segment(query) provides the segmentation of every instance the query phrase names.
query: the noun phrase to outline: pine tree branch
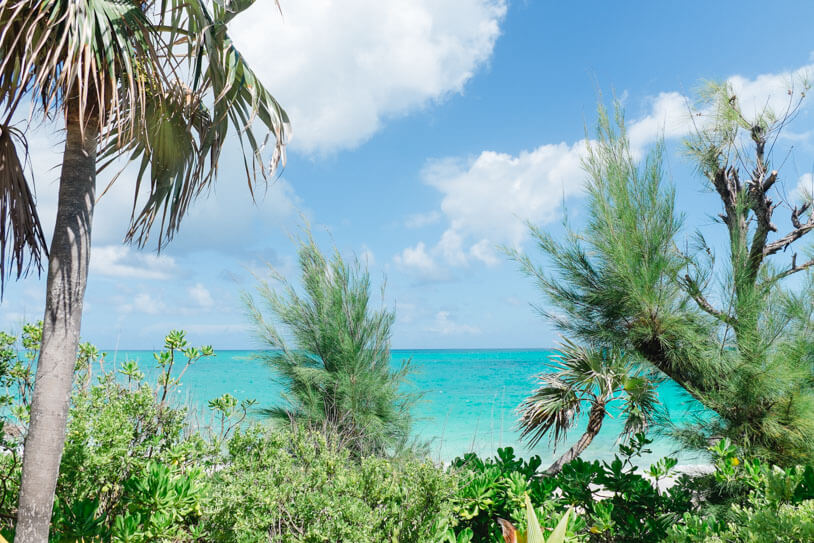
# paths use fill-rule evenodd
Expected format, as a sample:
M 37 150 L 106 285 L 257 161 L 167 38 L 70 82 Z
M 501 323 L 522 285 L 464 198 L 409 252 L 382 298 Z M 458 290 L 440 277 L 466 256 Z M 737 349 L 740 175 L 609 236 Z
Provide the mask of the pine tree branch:
M 796 253 L 792 259 L 792 264 L 790 268 L 778 274 L 773 277 L 772 282 L 780 280 L 793 274 L 804 270 L 814 266 L 814 258 L 798 266 L 796 263 Z
M 800 208 L 795 207 L 792 212 L 792 224 L 796 228 L 781 238 L 773 242 L 766 244 L 763 250 L 763 257 L 768 256 L 776 253 L 782 249 L 785 250 L 788 246 L 814 229 L 814 212 L 810 215 L 808 220 L 804 223 L 800 223 L 799 216 L 808 209 L 809 204 L 805 204 Z
M 687 273 L 684 278 L 686 283 L 688 293 L 702 310 L 730 326 L 735 327 L 737 320 L 733 317 L 715 308 L 703 295 L 696 282 Z

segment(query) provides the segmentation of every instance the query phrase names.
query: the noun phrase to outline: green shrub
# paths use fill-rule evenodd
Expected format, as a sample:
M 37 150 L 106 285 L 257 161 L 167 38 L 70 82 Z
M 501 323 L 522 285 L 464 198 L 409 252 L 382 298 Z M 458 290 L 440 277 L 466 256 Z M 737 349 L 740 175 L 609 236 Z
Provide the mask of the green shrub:
M 148 383 L 135 362 L 129 361 L 113 371 L 101 371 L 95 384 L 90 383 L 91 363 L 82 366 L 72 400 L 65 445 L 57 487 L 57 504 L 54 531 L 63 535 L 84 533 L 98 519 L 100 535 L 130 534 L 123 540 L 136 542 L 162 539 L 157 534 L 165 534 L 168 540 L 183 540 L 181 534 L 188 533 L 190 526 L 188 515 L 182 515 L 172 498 L 195 488 L 201 478 L 200 470 L 213 462 L 217 453 L 214 445 L 189 426 L 186 407 L 172 404 L 166 397 L 178 385 L 180 375 L 199 358 L 213 354 L 210 347 L 195 348 L 188 345 L 183 332 L 174 331 L 165 336 L 165 350 L 155 355 L 158 372 L 156 383 Z M 144 500 L 140 495 L 164 499 L 149 508 L 139 506 Z
M 527 461 L 515 457 L 512 448 L 500 449 L 496 458 L 483 460 L 472 454 L 455 460 L 451 466 L 460 473 L 461 483 L 454 503 L 457 531 L 472 530 L 474 541 L 503 543 L 502 533 L 493 520 L 497 517 L 507 519 L 525 531 L 526 513 L 524 505 L 527 495 L 531 500 L 546 531 L 553 529 L 557 521 L 570 506 L 580 512 L 569 524 L 568 533 L 571 539 L 604 542 L 652 542 L 664 538 L 670 525 L 693 509 L 689 478 L 679 478 L 676 485 L 664 492 L 657 489 L 658 480 L 671 475 L 676 463 L 674 459 L 661 459 L 642 475 L 632 461 L 648 451 L 645 447 L 651 442 L 641 434 L 636 434 L 627 445 L 620 445 L 620 454 L 611 462 L 587 462 L 578 458 L 564 466 L 557 476 L 546 476 L 537 472 L 542 462 L 536 456 Z
M 235 435 L 228 444 L 229 451 L 221 467 L 213 473 L 204 509 L 203 525 L 208 535 L 215 542 L 269 542 L 351 541 L 360 543 L 389 541 L 410 542 L 437 541 L 436 532 L 448 524 L 454 479 L 430 463 L 412 459 L 390 460 L 375 457 L 357 458 L 324 433 L 299 430 L 279 432 L 253 427 Z
M 183 541 L 195 536 L 194 524 L 200 511 L 198 501 L 203 483 L 201 472 L 217 459 L 219 443 L 232 424 L 222 425 L 223 432 L 213 433 L 205 439 L 189 425 L 186 407 L 172 404 L 168 399 L 184 371 L 198 359 L 213 354 L 210 347 L 195 348 L 188 345 L 183 332 L 173 331 L 165 339 L 165 349 L 155 355 L 159 375 L 155 383 L 148 382 L 136 363 L 128 360 L 119 368 L 104 371 L 104 354 L 88 343 L 80 345 L 64 450 L 57 485 L 52 534 L 58 541 L 105 540 L 140 542 L 162 540 Z M 0 421 L 5 431 L 0 434 L 0 520 L 0 528 L 6 536 L 12 534 L 19 485 L 21 445 L 26 435 L 33 378 L 33 367 L 38 355 L 42 325 L 24 325 L 20 339 L 0 332 Z M 244 415 L 247 405 L 221 399 L 213 400 L 211 407 L 221 419 Z
M 529 496 L 536 507 L 542 507 L 539 516 L 546 527 L 552 516 L 553 492 L 556 487 L 554 479 L 538 477 L 536 472 L 541 465 L 540 456 L 534 456 L 527 460 L 516 457 L 512 447 L 498 449 L 498 453 L 494 458 L 482 459 L 472 452 L 451 462 L 451 469 L 460 476 L 460 483 L 453 507 L 459 527 L 457 531 L 472 530 L 473 541 L 503 541 L 501 532 L 494 520 L 499 517 L 511 521 L 522 531 L 526 529 L 527 513 L 525 507 L 525 497 Z
M 814 541 L 814 466 L 784 468 L 768 465 L 757 460 L 742 461 L 736 456 L 737 450 L 728 440 L 723 440 L 709 449 L 715 457 L 716 470 L 712 477 L 717 485 L 710 485 L 715 497 L 725 496 L 727 501 L 714 507 L 706 506 L 701 514 L 688 514 L 670 530 L 668 541 L 675 543 L 704 542 L 708 543 L 725 542 L 742 543 L 807 542 Z M 708 504 L 710 499 L 703 496 Z
M 674 527 L 667 541 L 672 543 L 808 543 L 814 540 L 814 500 L 809 500 L 796 504 L 783 504 L 776 507 L 767 505 L 748 507 L 733 505 L 726 515 L 724 520 L 719 520 L 715 517 L 707 517 L 688 515 L 683 519 L 683 523 Z
M 643 473 L 632 461 L 650 450 L 644 448 L 651 442 L 641 434 L 636 434 L 628 445 L 620 445 L 620 453 L 610 462 L 587 462 L 579 458 L 564 466 L 562 472 L 555 478 L 564 502 L 581 509 L 587 524 L 590 541 L 601 541 L 649 542 L 661 540 L 665 537 L 670 526 L 693 508 L 689 477 L 679 477 L 674 486 L 667 490 L 658 490 L 658 480 L 671 476 L 677 461 L 671 458 L 662 458 Z

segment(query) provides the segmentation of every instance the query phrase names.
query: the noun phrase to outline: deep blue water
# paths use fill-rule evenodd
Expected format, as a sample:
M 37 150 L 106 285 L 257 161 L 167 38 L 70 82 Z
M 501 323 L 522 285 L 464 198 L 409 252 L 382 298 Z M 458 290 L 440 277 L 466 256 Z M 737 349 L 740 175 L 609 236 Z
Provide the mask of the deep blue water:
M 411 359 L 415 370 L 409 388 L 423 393 L 423 398 L 413 411 L 416 417 L 415 432 L 417 438 L 431 442 L 432 457 L 445 462 L 468 451 L 493 455 L 498 447 L 512 446 L 523 455 L 539 454 L 545 461 L 553 459 L 555 453 L 545 439 L 531 450 L 522 444 L 515 426 L 517 405 L 536 387 L 535 376 L 546 369 L 552 350 L 399 350 L 393 352 L 394 365 L 405 359 Z M 214 357 L 199 360 L 185 373 L 182 385 L 176 393 L 178 401 L 186 402 L 206 414 L 208 400 L 227 392 L 240 399 L 256 399 L 258 408 L 281 404 L 281 387 L 274 379 L 273 372 L 254 356 L 252 351 L 218 351 Z M 585 453 L 584 457 L 606 459 L 613 456 L 622 424 L 618 418 L 608 418 L 598 437 Z M 673 382 L 664 382 L 659 389 L 660 400 L 669 407 L 671 416 L 681 418 L 695 403 Z M 150 375 L 155 365 L 151 351 L 121 351 L 108 354 L 107 363 L 120 363 L 127 359 L 136 360 L 144 372 Z M 651 446 L 656 456 L 672 453 L 677 447 L 667 439 L 659 439 Z M 578 422 L 569 435 L 568 444 L 559 446 L 562 450 L 579 437 L 583 426 Z M 678 455 L 683 463 L 695 462 L 692 456 Z

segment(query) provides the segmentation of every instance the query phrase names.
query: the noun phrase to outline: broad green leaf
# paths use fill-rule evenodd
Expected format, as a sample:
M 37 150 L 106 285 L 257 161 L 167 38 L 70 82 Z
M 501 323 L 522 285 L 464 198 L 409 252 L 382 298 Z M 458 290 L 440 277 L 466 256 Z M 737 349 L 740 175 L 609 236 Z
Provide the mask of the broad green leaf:
M 527 543 L 547 543 L 544 537 L 535 511 L 530 499 L 527 494 L 526 499 L 527 526 L 526 539 Z
M 571 509 L 568 509 L 563 515 L 546 543 L 563 543 L 565 539 Z

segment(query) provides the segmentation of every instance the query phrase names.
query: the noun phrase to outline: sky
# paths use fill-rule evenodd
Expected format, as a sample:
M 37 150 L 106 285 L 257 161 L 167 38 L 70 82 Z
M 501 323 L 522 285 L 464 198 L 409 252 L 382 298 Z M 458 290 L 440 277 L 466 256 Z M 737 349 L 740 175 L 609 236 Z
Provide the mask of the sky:
M 558 333 L 530 307 L 541 295 L 498 248 L 507 245 L 541 258 L 528 238 L 527 220 L 558 236 L 564 214 L 577 227 L 584 218 L 582 156 L 596 118 L 596 103 L 614 96 L 624 104 L 632 148 L 642 154 L 662 136 L 667 146 L 665 177 L 676 186 L 678 206 L 693 227 L 713 228 L 716 200 L 703 186 L 680 144 L 691 128 L 689 109 L 705 81 L 728 81 L 737 90 L 745 109 L 754 111 L 768 103 L 784 108 L 789 86 L 814 70 L 813 2 L 761 2 L 549 2 L 529 0 L 281 0 L 282 16 L 271 0 L 260 0 L 230 24 L 229 31 L 238 48 L 292 118 L 293 134 L 286 167 L 252 202 L 237 148 L 226 147 L 215 188 L 195 203 L 175 240 L 160 252 L 122 244 L 132 206 L 133 176 L 130 170 L 99 200 L 94 221 L 92 258 L 82 330 L 82 338 L 106 349 L 157 349 L 169 329 L 185 329 L 191 342 L 221 349 L 260 348 L 240 298 L 273 268 L 297 283 L 296 240 L 307 222 L 324 251 L 334 248 L 366 263 L 376 288 L 386 281 L 384 303 L 397 311 L 392 343 L 395 348 L 530 348 L 555 346 Z M 47 233 L 53 230 L 62 138 L 59 124 L 44 124 L 28 133 L 38 204 Z M 814 145 L 810 102 L 805 105 L 782 141 L 781 187 L 789 198 L 813 181 Z M 22 322 L 42 319 L 45 277 L 8 281 L 0 308 L 0 330 L 19 330 Z M 100 189 L 110 179 L 100 174 Z

